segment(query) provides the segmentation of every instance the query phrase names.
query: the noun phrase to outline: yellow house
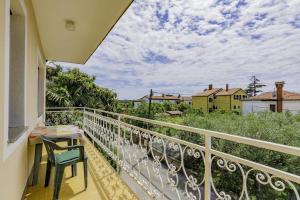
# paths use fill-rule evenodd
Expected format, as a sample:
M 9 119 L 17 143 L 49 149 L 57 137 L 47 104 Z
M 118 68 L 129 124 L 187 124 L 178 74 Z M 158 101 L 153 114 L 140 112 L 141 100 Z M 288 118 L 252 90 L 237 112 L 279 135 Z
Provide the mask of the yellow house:
M 247 98 L 247 94 L 243 89 L 239 88 L 234 88 L 228 89 L 228 87 L 226 87 L 226 89 L 219 92 L 216 95 L 214 103 L 215 103 L 215 110 L 234 111 L 242 111 L 242 101 L 240 100 L 243 100 Z
M 245 99 L 247 98 L 247 94 L 243 89 L 239 88 L 229 88 L 228 84 L 227 84 L 225 89 L 219 88 L 213 88 L 211 84 L 210 84 L 208 89 L 204 91 L 193 96 L 193 108 L 198 109 L 205 113 L 215 111 L 213 110 L 235 111 L 241 111 L 242 109 L 242 104 L 241 100 Z
M 194 109 L 198 109 L 205 113 L 210 112 L 212 112 L 214 107 L 214 100 L 215 96 L 218 92 L 222 91 L 222 88 L 213 88 L 212 84 L 210 84 L 208 89 L 202 92 L 196 94 L 192 96 L 192 106 Z

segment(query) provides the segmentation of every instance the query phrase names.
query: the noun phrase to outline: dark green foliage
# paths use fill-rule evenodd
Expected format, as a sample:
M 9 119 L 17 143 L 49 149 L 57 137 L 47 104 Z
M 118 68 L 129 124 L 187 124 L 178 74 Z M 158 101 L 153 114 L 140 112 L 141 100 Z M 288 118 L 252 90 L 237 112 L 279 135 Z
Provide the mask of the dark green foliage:
M 83 114 L 81 111 L 71 110 L 70 111 L 62 112 L 50 112 L 52 111 L 46 112 L 46 117 L 45 119 L 46 125 L 50 126 L 59 125 L 74 125 L 78 126 L 82 128 L 83 122 Z
M 265 84 L 262 84 L 258 78 L 255 77 L 257 76 L 252 76 L 250 79 L 251 82 L 250 82 L 245 90 L 246 92 L 249 96 L 255 96 L 258 94 L 256 93 L 262 92 L 262 88 L 266 86 Z
M 227 133 L 288 145 L 300 147 L 300 114 L 294 115 L 288 112 L 284 113 L 272 113 L 270 112 L 254 114 L 250 114 L 246 116 L 242 116 L 234 113 L 223 113 L 217 112 L 206 114 L 200 113 L 193 110 L 185 113 L 182 117 L 170 117 L 162 116 L 158 119 L 165 121 L 205 129 Z M 272 151 L 218 139 L 213 139 L 212 144 L 213 148 L 220 151 L 256 162 L 298 175 L 300 174 L 300 161 L 299 157 L 288 155 Z M 234 197 L 237 197 L 241 191 L 242 180 L 240 170 L 232 173 L 217 167 L 216 160 L 220 158 L 215 158 L 212 164 L 213 175 L 215 184 L 218 189 L 226 191 Z M 258 172 L 253 170 L 248 179 L 249 191 L 250 199 L 265 199 L 263 200 L 274 199 L 282 200 L 284 199 L 293 198 L 293 193 L 289 187 L 283 192 L 277 192 L 268 185 L 259 184 L 255 178 Z M 204 144 L 204 138 L 196 134 L 184 132 L 164 127 L 158 127 L 156 131 L 187 141 L 202 145 Z M 204 172 L 204 168 L 194 163 L 192 159 L 187 158 L 185 166 L 193 171 L 198 171 L 197 177 L 202 177 Z M 246 172 L 248 168 L 243 166 Z M 300 187 L 296 185 L 298 191 Z
M 47 80 L 46 103 L 47 107 L 84 107 L 98 108 L 108 110 L 113 110 L 116 104 L 116 93 L 108 89 L 99 86 L 95 84 L 95 77 L 92 77 L 82 72 L 78 69 L 74 69 L 66 71 L 63 71 L 61 67 L 58 66 L 54 68 L 52 67 L 47 67 Z

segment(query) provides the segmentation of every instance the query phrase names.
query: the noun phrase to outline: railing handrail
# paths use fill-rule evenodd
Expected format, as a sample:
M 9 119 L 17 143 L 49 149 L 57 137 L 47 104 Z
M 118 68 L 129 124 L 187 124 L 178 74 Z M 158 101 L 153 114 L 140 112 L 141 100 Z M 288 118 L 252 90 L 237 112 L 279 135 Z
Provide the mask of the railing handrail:
M 282 144 L 255 139 L 243 136 L 239 136 L 237 135 L 208 130 L 176 124 L 172 123 L 149 119 L 118 113 L 116 113 L 99 109 L 95 109 L 86 107 L 51 107 L 50 110 L 53 109 L 73 109 L 73 108 L 77 109 L 79 108 L 85 110 L 91 110 L 112 115 L 118 117 L 125 119 L 126 118 L 153 124 L 170 128 L 178 129 L 178 130 L 190 132 L 202 135 L 202 136 L 207 135 L 211 136 L 212 137 L 226 140 L 243 144 L 251 146 L 279 152 L 296 156 L 300 156 L 300 148 L 298 147 L 290 146 Z M 46 108 L 47 111 L 50 108 Z
M 224 170 L 228 173 L 239 173 L 242 181 L 242 187 L 241 191 L 237 193 L 240 199 L 249 199 L 249 188 L 252 187 L 247 184 L 249 179 L 262 185 L 268 185 L 278 192 L 286 191 L 289 196 L 292 191 L 297 200 L 300 200 L 298 188 L 300 181 L 300 175 L 294 171 L 293 174 L 290 169 L 283 170 L 268 164 L 255 161 L 257 159 L 249 159 L 248 156 L 237 155 L 212 147 L 212 139 L 219 139 L 233 142 L 236 144 L 244 144 L 250 147 L 255 147 L 296 156 L 299 158 L 300 154 L 300 148 L 251 138 L 176 124 L 117 113 L 85 107 L 54 107 L 46 109 L 46 113 L 50 115 L 58 113 L 72 113 L 77 112 L 82 118 L 82 127 L 86 135 L 90 138 L 93 145 L 97 145 L 105 151 L 110 158 L 116 163 L 118 172 L 121 169 L 136 181 L 151 197 L 165 196 L 172 197 L 175 190 L 178 199 L 182 199 L 180 195 L 187 195 L 193 198 L 198 194 L 200 200 L 202 196 L 201 188 L 203 188 L 204 200 L 210 200 L 213 194 L 222 199 L 231 195 L 224 191 L 220 190 L 214 181 L 214 171 L 212 167 L 217 167 Z M 132 121 L 138 121 L 159 126 L 197 134 L 205 140 L 198 143 L 166 135 L 157 130 L 153 130 L 137 125 Z M 199 159 L 200 163 L 204 168 L 200 170 L 204 173 L 199 176 L 198 171 L 201 167 L 195 171 L 188 172 L 189 169 L 186 164 L 195 165 L 189 159 Z M 165 184 L 169 183 L 172 190 L 166 189 Z M 178 183 L 184 181 L 184 187 Z M 180 188 L 185 190 L 183 193 L 179 192 Z M 196 172 L 200 179 L 198 182 Z M 156 180 L 151 177 L 156 175 Z M 187 164 L 185 158 L 189 158 Z M 189 191 L 188 187 L 195 192 Z M 69 120 L 67 116 L 65 121 Z

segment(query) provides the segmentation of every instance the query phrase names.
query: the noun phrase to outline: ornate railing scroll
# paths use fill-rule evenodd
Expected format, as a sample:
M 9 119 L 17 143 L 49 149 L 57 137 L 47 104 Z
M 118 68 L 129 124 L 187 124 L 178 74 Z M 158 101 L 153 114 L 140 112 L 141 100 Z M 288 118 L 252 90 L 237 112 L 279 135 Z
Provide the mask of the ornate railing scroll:
M 83 128 L 88 137 L 106 153 L 117 164 L 121 177 L 124 172 L 134 180 L 154 199 L 216 199 L 220 200 L 269 199 L 277 199 L 300 200 L 300 171 L 293 169 L 289 171 L 278 168 L 275 164 L 284 165 L 279 161 L 270 167 L 261 160 L 252 160 L 247 157 L 242 157 L 218 147 L 218 139 L 226 145 L 232 143 L 252 147 L 272 152 L 272 154 L 265 153 L 262 155 L 271 156 L 284 155 L 292 157 L 293 167 L 299 161 L 300 167 L 300 148 L 283 145 L 222 133 L 205 130 L 141 118 L 94 109 L 82 108 Z M 196 143 L 179 135 L 169 136 L 158 126 L 174 130 L 181 134 L 189 134 L 199 136 Z M 135 121 L 144 122 L 148 126 L 141 126 Z

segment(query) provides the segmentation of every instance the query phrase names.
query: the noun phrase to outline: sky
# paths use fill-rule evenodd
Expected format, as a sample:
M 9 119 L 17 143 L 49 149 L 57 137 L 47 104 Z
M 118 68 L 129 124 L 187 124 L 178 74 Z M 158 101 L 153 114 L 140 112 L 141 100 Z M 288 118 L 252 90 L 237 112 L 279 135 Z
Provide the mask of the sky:
M 206 88 L 208 84 L 212 83 L 214 87 L 225 87 L 226 82 L 231 87 L 238 87 L 245 88 L 249 82 L 251 76 L 256 75 L 266 86 L 263 91 L 274 91 L 274 81 L 286 81 L 285 89 L 300 92 L 300 0 L 135 0 L 113 29 L 84 66 L 67 63 L 58 63 L 67 68 L 79 67 L 82 71 L 95 76 L 97 84 L 112 89 L 117 92 L 119 99 L 136 99 L 148 94 L 150 89 L 162 93 L 179 93 L 183 95 L 192 95 Z

